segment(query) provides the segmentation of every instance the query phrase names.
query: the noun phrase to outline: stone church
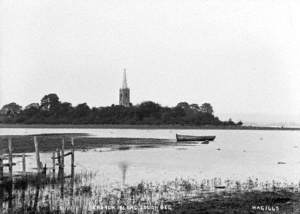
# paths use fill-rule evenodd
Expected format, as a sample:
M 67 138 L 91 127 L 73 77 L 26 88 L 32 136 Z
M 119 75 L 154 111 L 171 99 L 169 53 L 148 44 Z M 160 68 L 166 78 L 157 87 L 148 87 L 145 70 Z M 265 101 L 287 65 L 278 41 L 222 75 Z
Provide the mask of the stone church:
M 126 70 L 125 68 L 123 74 L 123 79 L 122 88 L 120 88 L 119 93 L 119 105 L 126 106 L 124 107 L 129 107 L 130 105 L 130 90 L 127 85 Z

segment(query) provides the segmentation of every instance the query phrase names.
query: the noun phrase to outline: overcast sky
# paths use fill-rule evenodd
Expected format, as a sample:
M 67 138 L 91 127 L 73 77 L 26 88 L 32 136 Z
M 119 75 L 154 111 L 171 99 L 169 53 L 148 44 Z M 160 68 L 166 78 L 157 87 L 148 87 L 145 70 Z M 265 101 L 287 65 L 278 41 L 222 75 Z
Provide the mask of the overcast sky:
M 211 102 L 217 115 L 267 115 L 277 115 L 282 121 L 300 114 L 300 0 L 141 0 L 0 0 L 0 84 L 1 90 L 0 105 L 14 101 L 24 106 L 32 102 L 39 102 L 43 95 L 53 92 L 58 94 L 62 101 L 68 101 L 75 104 L 86 102 L 91 106 L 104 106 L 118 103 L 118 91 L 122 81 L 122 70 L 125 66 L 127 71 L 132 103 L 136 104 L 146 100 L 152 100 L 163 105 L 174 105 L 181 101 L 196 103 Z

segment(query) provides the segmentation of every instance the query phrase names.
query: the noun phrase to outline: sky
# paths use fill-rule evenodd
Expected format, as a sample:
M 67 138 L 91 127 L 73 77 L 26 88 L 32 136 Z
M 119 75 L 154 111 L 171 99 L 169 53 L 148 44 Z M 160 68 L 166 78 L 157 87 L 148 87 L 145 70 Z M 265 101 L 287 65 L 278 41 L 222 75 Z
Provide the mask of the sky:
M 217 116 L 249 121 L 276 122 L 300 122 L 300 59 L 300 1 L 296 0 L 129 0 L 0 0 L 0 106 L 13 101 L 23 106 L 33 102 L 39 102 L 43 96 L 49 93 L 57 93 L 62 101 L 67 101 L 75 105 L 85 102 L 91 106 L 106 106 L 118 103 L 118 94 L 122 81 L 122 70 L 126 67 L 128 83 L 131 90 L 131 102 L 135 104 L 148 100 L 154 101 L 166 106 L 173 106 L 182 101 L 201 104 L 205 102 L 211 103 Z

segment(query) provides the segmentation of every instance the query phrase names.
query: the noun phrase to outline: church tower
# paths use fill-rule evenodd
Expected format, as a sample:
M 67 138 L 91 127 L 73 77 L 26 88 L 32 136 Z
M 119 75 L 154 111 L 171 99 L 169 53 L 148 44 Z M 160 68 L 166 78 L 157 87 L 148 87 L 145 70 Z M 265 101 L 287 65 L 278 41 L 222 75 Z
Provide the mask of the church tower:
M 127 69 L 124 69 L 123 76 L 123 81 L 121 89 L 120 87 L 119 96 L 119 105 L 126 106 L 124 107 L 129 107 L 130 105 L 130 90 L 127 85 L 126 70 Z

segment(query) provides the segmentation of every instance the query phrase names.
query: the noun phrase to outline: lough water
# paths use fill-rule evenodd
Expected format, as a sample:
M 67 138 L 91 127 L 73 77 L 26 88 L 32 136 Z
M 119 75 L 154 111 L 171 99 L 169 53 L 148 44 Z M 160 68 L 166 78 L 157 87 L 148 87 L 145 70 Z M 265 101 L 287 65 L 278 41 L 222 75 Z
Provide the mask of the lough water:
M 135 184 L 141 181 L 158 182 L 163 182 L 180 178 L 205 179 L 220 178 L 224 179 L 245 180 L 250 177 L 257 178 L 261 181 L 270 181 L 296 182 L 300 181 L 300 131 L 273 131 L 251 130 L 197 130 L 151 129 L 0 129 L 0 135 L 13 134 L 69 133 L 86 133 L 101 137 L 122 137 L 175 139 L 175 133 L 195 135 L 217 135 L 216 140 L 207 145 L 199 144 L 186 146 L 178 145 L 178 146 L 154 148 L 125 150 L 118 151 L 114 150 L 97 149 L 93 149 L 86 152 L 80 151 L 76 151 L 75 157 L 76 171 L 91 170 L 97 172 L 97 183 L 104 184 L 120 183 L 121 177 L 120 163 L 128 165 L 126 176 L 126 182 L 129 184 Z M 51 166 L 50 153 L 41 153 L 41 160 Z M 33 154 L 29 154 L 28 163 L 28 169 L 35 167 L 35 159 Z M 283 162 L 286 164 L 278 164 L 278 162 Z

